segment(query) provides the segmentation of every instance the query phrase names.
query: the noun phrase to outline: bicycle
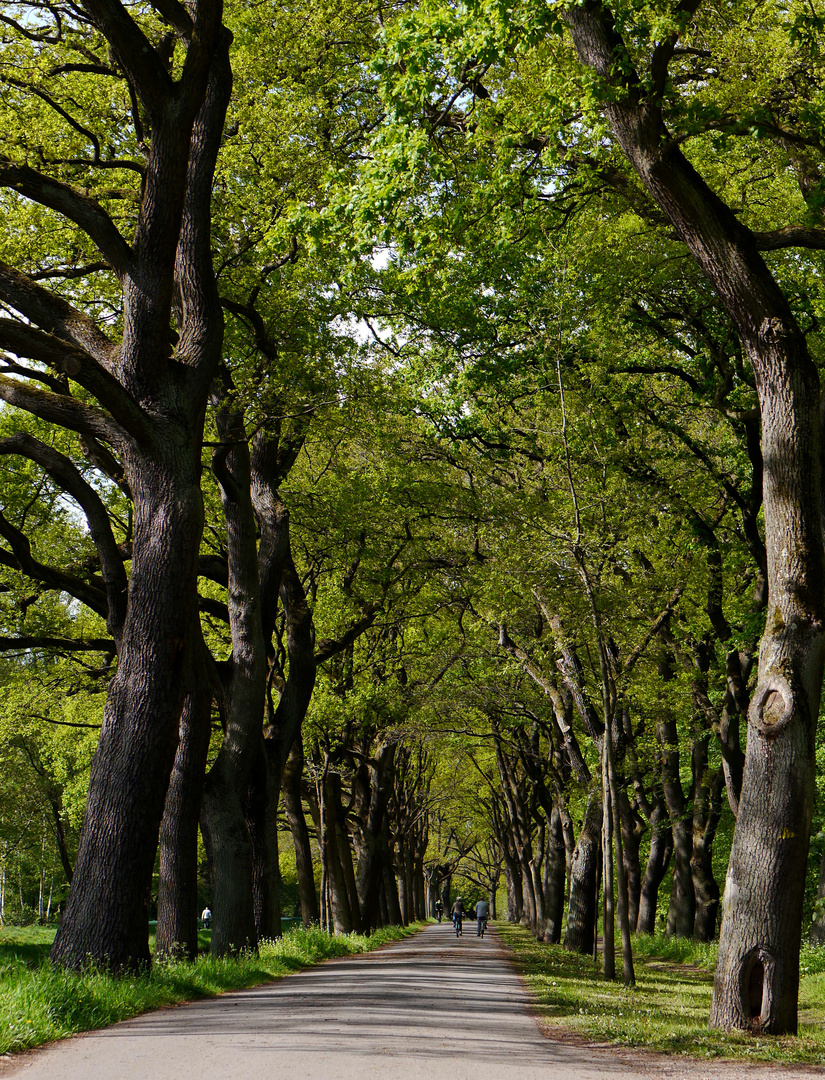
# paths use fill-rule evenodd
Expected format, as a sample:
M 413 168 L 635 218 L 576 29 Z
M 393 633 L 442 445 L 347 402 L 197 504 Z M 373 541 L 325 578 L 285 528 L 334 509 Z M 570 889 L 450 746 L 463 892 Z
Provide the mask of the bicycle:
M 462 919 L 460 915 L 456 915 L 454 921 L 456 937 L 463 935 L 462 923 Z
M 478 927 L 477 936 L 483 938 L 487 925 L 487 916 L 483 916 L 478 919 Z

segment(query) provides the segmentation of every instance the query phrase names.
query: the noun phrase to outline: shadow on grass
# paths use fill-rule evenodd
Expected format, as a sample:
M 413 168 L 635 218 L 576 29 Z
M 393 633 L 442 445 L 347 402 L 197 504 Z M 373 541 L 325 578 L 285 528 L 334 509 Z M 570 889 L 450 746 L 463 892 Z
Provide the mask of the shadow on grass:
M 560 946 L 536 942 L 521 926 L 499 926 L 504 940 L 513 949 L 515 961 L 530 990 L 537 1011 L 552 1035 L 578 1040 L 644 1048 L 661 1053 L 790 1063 L 825 1064 L 825 976 L 803 974 L 800 996 L 800 1034 L 793 1037 L 756 1037 L 737 1032 L 723 1032 L 708 1029 L 716 950 L 714 946 L 695 946 L 690 942 L 673 942 L 667 939 L 639 939 L 634 948 L 636 987 L 626 989 L 621 982 L 621 958 L 617 958 L 618 982 L 606 981 L 592 958 L 569 953 Z
M 37 968 L 49 957 L 50 944 L 21 942 L 17 943 L 8 943 L 0 941 L 0 966 L 10 963 L 23 963 L 28 967 Z

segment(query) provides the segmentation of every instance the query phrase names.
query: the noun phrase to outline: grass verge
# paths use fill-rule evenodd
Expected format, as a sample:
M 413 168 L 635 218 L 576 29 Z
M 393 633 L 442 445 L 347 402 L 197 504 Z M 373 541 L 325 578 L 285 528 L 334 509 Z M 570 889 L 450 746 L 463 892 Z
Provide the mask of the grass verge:
M 592 958 L 571 954 L 559 946 L 536 942 L 525 928 L 517 925 L 496 923 L 503 940 L 512 948 L 516 964 L 532 995 L 544 1026 L 553 1034 L 595 1042 L 642 1048 L 666 1054 L 754 1061 L 825 1065 L 825 948 L 804 948 L 802 953 L 798 1035 L 792 1037 L 748 1036 L 742 1033 L 713 1031 L 707 1028 L 717 945 L 697 945 L 660 936 L 634 939 L 635 989 L 603 980 Z M 617 969 L 621 979 L 621 958 L 617 955 Z
M 333 936 L 317 927 L 289 929 L 281 939 L 262 943 L 258 953 L 217 960 L 205 956 L 193 961 L 180 960 L 155 964 L 149 974 L 115 977 L 100 969 L 77 973 L 50 966 L 47 954 L 55 931 L 41 928 L 0 928 L 0 1054 L 28 1049 L 79 1032 L 96 1029 L 159 1007 L 259 985 L 330 958 L 366 952 L 413 934 L 419 926 L 385 928 L 368 937 L 360 935 Z M 208 935 L 202 935 L 202 944 L 208 944 Z

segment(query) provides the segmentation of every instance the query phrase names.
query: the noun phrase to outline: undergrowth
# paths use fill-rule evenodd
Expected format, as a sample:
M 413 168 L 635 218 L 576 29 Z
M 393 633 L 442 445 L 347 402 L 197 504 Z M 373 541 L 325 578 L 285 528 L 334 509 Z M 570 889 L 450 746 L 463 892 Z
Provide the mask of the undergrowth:
M 514 952 L 514 958 L 534 998 L 538 1014 L 551 1034 L 570 1035 L 589 1041 L 614 1043 L 675 1055 L 825 1065 L 825 948 L 804 947 L 802 952 L 798 1035 L 777 1037 L 711 1030 L 707 1027 L 717 951 L 716 943 L 701 945 L 662 936 L 634 938 L 635 988 L 623 987 L 621 957 L 617 955 L 617 982 L 605 981 L 592 958 L 569 953 L 560 946 L 536 942 L 528 931 L 517 925 L 497 923 L 502 936 Z
M 0 1054 L 23 1050 L 82 1031 L 96 1029 L 160 1007 L 253 986 L 284 976 L 326 959 L 365 952 L 414 933 L 417 927 L 387 927 L 369 936 L 359 935 L 333 936 L 317 927 L 289 929 L 280 940 L 263 942 L 257 953 L 219 959 L 203 956 L 194 961 L 176 960 L 155 963 L 149 973 L 127 976 L 113 976 L 103 970 L 90 969 L 79 974 L 48 964 L 48 951 L 55 931 L 33 927 L 0 929 Z M 208 944 L 208 935 L 201 935 L 203 945 Z

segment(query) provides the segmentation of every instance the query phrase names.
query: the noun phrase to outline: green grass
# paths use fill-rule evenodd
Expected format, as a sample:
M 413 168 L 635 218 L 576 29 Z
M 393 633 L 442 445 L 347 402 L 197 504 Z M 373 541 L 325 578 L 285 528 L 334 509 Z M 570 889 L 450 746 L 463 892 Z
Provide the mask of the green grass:
M 262 943 L 258 954 L 218 960 L 205 956 L 193 961 L 177 961 L 155 964 L 148 975 L 114 977 L 103 971 L 71 972 L 49 965 L 48 952 L 55 930 L 35 927 L 0 929 L 0 1053 L 19 1051 L 75 1033 L 102 1027 L 159 1007 L 258 985 L 327 959 L 365 952 L 414 933 L 418 926 L 385 928 L 368 937 L 361 935 L 333 936 L 317 927 L 289 929 L 280 940 Z M 201 933 L 201 944 L 208 946 L 208 934 Z
M 536 942 L 526 929 L 516 925 L 496 923 L 503 939 L 514 951 L 515 960 L 536 1003 L 538 1013 L 551 1032 L 583 1040 L 643 1048 L 661 1053 L 709 1058 L 719 1057 L 757 1061 L 825 1065 L 825 949 L 803 948 L 801 963 L 799 1034 L 793 1037 L 750 1036 L 707 1029 L 717 947 L 661 937 L 634 939 L 635 988 L 626 989 L 621 982 L 606 982 L 590 958 L 568 953 L 562 947 Z M 617 970 L 621 981 L 621 959 L 617 954 Z

